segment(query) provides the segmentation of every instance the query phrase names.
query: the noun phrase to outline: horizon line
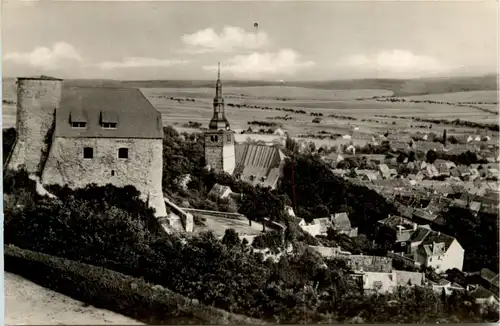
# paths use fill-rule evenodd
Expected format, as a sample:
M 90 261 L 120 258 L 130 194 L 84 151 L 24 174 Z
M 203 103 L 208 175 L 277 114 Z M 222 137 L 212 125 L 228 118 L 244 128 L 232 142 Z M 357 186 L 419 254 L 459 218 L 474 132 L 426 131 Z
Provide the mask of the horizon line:
M 350 78 L 328 79 L 312 79 L 296 80 L 298 79 L 286 80 L 254 79 L 223 79 L 227 82 L 258 82 L 277 83 L 281 84 L 286 83 L 295 83 L 302 82 L 304 83 L 331 82 L 374 80 L 396 80 L 400 81 L 409 80 L 424 80 L 448 78 L 463 78 L 486 77 L 495 75 L 500 78 L 500 72 L 489 72 L 491 73 L 463 75 L 440 75 L 434 76 L 412 77 L 401 78 L 395 77 L 356 77 Z M 73 77 L 67 78 L 56 77 L 63 80 L 97 80 L 108 81 L 131 82 L 152 82 L 175 81 L 187 81 L 208 82 L 212 82 L 214 79 L 182 79 L 178 78 L 172 79 L 125 79 L 103 78 L 77 78 Z M 7 79 L 30 78 L 25 76 L 19 76 L 15 77 L 9 76 L 2 76 L 2 79 Z

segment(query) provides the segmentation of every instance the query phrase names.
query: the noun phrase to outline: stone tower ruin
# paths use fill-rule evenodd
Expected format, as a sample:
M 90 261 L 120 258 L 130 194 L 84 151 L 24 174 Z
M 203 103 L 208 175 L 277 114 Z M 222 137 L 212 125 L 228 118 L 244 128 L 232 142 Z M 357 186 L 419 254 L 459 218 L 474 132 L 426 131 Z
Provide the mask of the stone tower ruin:
M 55 111 L 59 107 L 61 99 L 63 81 L 60 79 L 43 76 L 38 77 L 18 78 L 17 83 L 17 100 L 16 129 L 17 135 L 14 147 L 7 162 L 7 169 L 17 170 L 23 168 L 30 174 L 40 175 L 47 157 L 55 126 Z

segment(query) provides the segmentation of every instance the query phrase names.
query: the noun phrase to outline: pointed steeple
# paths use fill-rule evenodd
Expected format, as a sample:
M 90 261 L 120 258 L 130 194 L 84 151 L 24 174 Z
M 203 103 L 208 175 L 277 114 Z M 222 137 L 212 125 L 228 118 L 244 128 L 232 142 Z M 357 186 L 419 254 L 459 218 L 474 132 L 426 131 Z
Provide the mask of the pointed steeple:
M 225 116 L 224 100 L 222 96 L 222 83 L 220 77 L 220 63 L 218 63 L 218 71 L 216 85 L 216 93 L 213 102 L 213 116 L 209 124 L 209 129 L 216 130 L 224 129 L 229 131 L 230 126 Z

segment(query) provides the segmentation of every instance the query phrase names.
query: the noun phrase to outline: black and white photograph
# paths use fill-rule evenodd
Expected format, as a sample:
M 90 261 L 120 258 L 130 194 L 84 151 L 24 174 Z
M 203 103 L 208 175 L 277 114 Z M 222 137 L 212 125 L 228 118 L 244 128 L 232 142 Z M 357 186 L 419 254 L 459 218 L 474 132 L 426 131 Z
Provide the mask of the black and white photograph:
M 352 324 L 402 324 L 499 323 L 499 211 L 500 207 L 499 68 L 500 1 L 167 1 L 5 0 L 1 1 L 3 210 L 4 322 L 9 325 Z

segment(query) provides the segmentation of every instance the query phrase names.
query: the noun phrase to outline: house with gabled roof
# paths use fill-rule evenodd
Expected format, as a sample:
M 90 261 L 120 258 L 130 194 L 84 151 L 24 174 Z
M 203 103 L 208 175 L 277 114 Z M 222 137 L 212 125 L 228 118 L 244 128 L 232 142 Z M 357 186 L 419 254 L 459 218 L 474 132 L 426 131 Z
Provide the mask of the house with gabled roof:
M 343 212 L 341 213 L 337 213 L 331 216 L 332 226 L 333 229 L 338 233 L 347 235 L 350 237 L 356 237 L 358 233 L 358 229 L 357 227 L 353 228 L 350 221 L 348 216 L 347 213 Z
M 211 196 L 213 196 L 220 199 L 228 198 L 232 193 L 231 188 L 228 186 L 221 185 L 217 183 L 212 187 L 208 195 Z
M 457 268 L 457 269 L 462 271 L 464 255 L 464 249 L 455 238 L 436 231 L 429 231 L 423 238 L 414 254 L 415 260 L 421 264 L 422 266 L 434 268 L 438 273 L 444 272 L 449 269 Z
M 443 278 L 442 278 L 435 282 L 430 280 L 427 281 L 427 285 L 430 286 L 435 293 L 440 294 L 444 291 L 445 295 L 450 295 L 454 292 L 461 292 L 466 290 L 460 285 L 456 283 L 452 282 L 449 281 Z
M 482 268 L 479 272 L 471 273 L 467 279 L 467 284 L 473 284 L 480 285 L 490 291 L 494 293 L 499 293 L 499 278 L 500 278 L 499 274 L 494 272 L 487 268 Z
M 494 305 L 498 306 L 499 302 L 498 293 L 494 293 L 481 286 L 478 286 L 474 288 L 469 288 L 470 295 L 474 300 L 475 303 L 481 305 Z

